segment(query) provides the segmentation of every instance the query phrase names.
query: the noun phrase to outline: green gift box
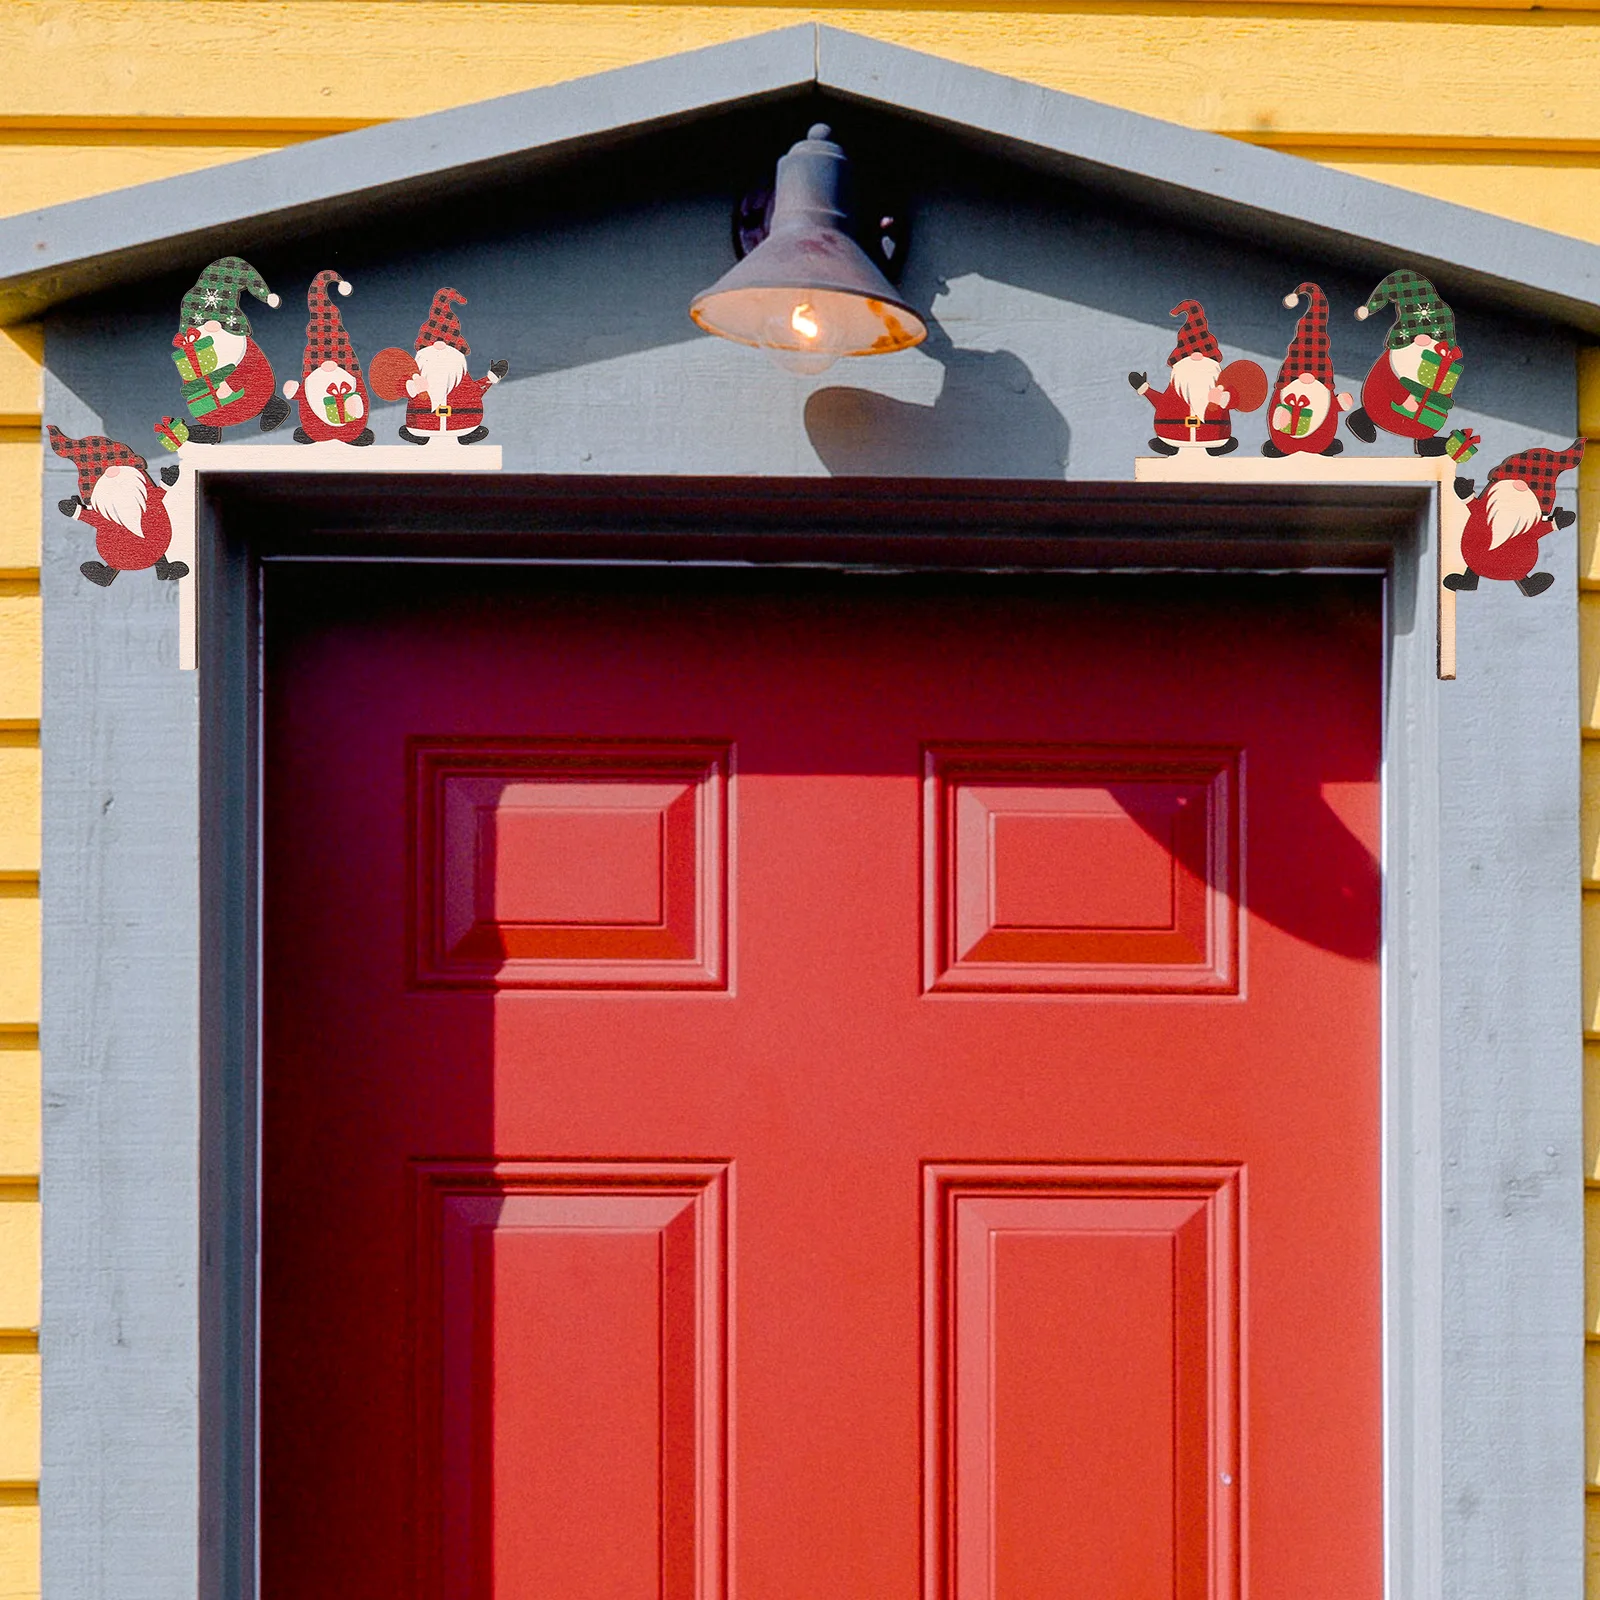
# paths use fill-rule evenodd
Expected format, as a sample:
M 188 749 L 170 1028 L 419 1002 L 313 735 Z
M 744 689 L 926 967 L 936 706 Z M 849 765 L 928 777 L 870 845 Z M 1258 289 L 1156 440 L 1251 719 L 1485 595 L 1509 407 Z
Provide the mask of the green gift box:
M 217 355 L 211 336 L 205 336 L 174 349 L 173 354 L 179 377 L 187 382 L 197 380 L 217 369 Z

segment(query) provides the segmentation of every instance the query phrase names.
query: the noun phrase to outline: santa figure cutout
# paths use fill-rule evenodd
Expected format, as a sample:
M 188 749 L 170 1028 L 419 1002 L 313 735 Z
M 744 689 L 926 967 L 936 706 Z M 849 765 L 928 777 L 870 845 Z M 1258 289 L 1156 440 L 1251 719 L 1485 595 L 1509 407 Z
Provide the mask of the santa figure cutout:
M 506 360 L 493 361 L 482 379 L 470 377 L 466 366 L 470 350 L 454 308 L 467 303 L 466 297 L 452 287 L 438 289 L 416 338 L 414 355 L 396 347 L 378 352 L 372 363 L 372 386 L 381 399 L 407 401 L 406 418 L 398 433 L 401 438 L 420 446 L 448 436 L 461 444 L 473 444 L 489 435 L 483 420 L 483 396 L 509 371 Z
M 1322 289 L 1314 283 L 1304 282 L 1283 300 L 1292 309 L 1302 297 L 1308 302 L 1279 371 L 1268 406 L 1268 438 L 1261 447 L 1263 455 L 1274 458 L 1294 453 L 1339 454 L 1344 446 L 1337 436 L 1339 414 L 1354 405 L 1350 393 L 1335 393 L 1335 378 L 1328 332 L 1328 304 Z
M 1459 593 L 1476 590 L 1482 577 L 1515 582 L 1524 595 L 1534 596 L 1549 588 L 1554 581 L 1552 573 L 1536 571 L 1540 540 L 1555 529 L 1569 527 L 1576 519 L 1573 511 L 1554 508 L 1558 475 L 1580 465 L 1585 449 L 1581 437 L 1560 452 L 1534 446 L 1513 454 L 1491 471 L 1483 493 L 1473 497 L 1471 480 L 1460 476 L 1454 481 L 1457 494 L 1468 501 L 1469 513 L 1460 544 L 1465 571 L 1444 576 L 1443 585 Z
M 1172 309 L 1170 315 L 1185 318 L 1167 362 L 1170 369 L 1169 387 L 1160 391 L 1153 389 L 1145 372 L 1129 372 L 1128 381 L 1154 408 L 1154 435 L 1148 442 L 1157 453 L 1171 457 L 1186 448 L 1203 449 L 1207 455 L 1221 456 L 1238 448 L 1238 439 L 1233 435 L 1231 410 L 1254 411 L 1266 395 L 1265 374 L 1254 362 L 1239 361 L 1223 369 L 1219 344 L 1210 330 L 1201 304 L 1188 298 Z
M 1364 381 L 1360 405 L 1345 418 L 1349 431 L 1368 444 L 1374 443 L 1380 430 L 1411 440 L 1418 456 L 1443 456 L 1449 447 L 1448 437 L 1436 437 L 1447 422 L 1462 367 L 1462 352 L 1457 342 L 1454 315 L 1429 280 L 1408 268 L 1389 273 L 1354 314 L 1361 321 L 1392 303 L 1396 321 L 1386 336 L 1385 347 Z
M 336 284 L 339 295 L 348 295 L 353 287 L 332 268 L 319 272 L 307 290 L 308 315 L 301 381 L 284 383 L 284 395 L 298 401 L 300 423 L 293 436 L 300 443 L 338 441 L 361 446 L 373 444 L 375 436 L 369 424 L 370 400 L 360 364 L 335 304 L 328 297 L 329 286 Z
M 252 336 L 250 320 L 239 305 L 245 291 L 275 309 L 281 301 L 249 263 L 238 257 L 224 257 L 206 267 L 180 304 L 180 328 L 173 340 L 173 357 L 190 418 L 183 433 L 186 441 L 205 444 L 220 443 L 224 430 L 258 417 L 261 431 L 272 431 L 290 414 L 287 402 L 276 393 L 272 368 Z
M 48 431 L 53 452 L 77 465 L 79 480 L 78 494 L 57 503 L 62 514 L 92 526 L 102 561 L 85 561 L 79 568 L 85 578 L 102 587 L 110 586 L 119 572 L 154 568 L 157 579 L 175 580 L 188 575 L 187 564 L 165 559 L 173 534 L 164 503 L 165 490 L 149 478 L 145 460 L 125 444 L 97 435 L 73 440 L 52 424 Z

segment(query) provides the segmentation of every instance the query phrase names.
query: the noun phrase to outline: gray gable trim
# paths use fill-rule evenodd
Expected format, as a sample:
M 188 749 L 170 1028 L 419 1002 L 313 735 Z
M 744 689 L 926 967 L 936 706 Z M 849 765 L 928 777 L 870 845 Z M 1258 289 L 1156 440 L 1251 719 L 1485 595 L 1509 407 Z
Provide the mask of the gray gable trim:
M 0 221 L 0 324 L 25 320 L 60 302 L 337 222 L 349 225 L 396 202 L 423 202 L 509 170 L 533 170 L 589 144 L 612 143 L 737 105 L 816 90 L 946 128 L 1012 159 L 1120 194 L 1183 219 L 1261 243 L 1382 270 L 1404 261 L 1465 292 L 1600 334 L 1600 247 L 1333 171 L 1319 165 L 827 27 L 808 24 L 451 110 L 311 142 L 273 154 Z

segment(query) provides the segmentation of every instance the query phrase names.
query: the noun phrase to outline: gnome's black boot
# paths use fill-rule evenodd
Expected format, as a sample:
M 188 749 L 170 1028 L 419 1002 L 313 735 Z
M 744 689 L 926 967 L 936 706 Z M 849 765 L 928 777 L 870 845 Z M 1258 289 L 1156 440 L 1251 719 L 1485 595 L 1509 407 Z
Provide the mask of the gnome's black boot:
M 293 434 L 293 438 L 297 443 L 308 444 L 315 442 L 309 434 L 302 427 L 296 427 Z
M 1215 446 L 1207 446 L 1206 453 L 1210 456 L 1216 457 L 1228 454 L 1237 448 L 1239 443 L 1237 437 L 1232 437 Z
M 1546 572 L 1535 572 L 1524 578 L 1516 580 L 1517 586 L 1525 596 L 1533 597 L 1543 592 L 1553 584 L 1554 580 L 1553 574 Z
M 109 587 L 116 578 L 118 570 L 100 562 L 88 561 L 82 563 L 79 570 L 84 577 L 98 586 Z
M 463 445 L 475 443 L 487 437 L 489 432 L 488 428 L 484 424 L 461 436 L 458 442 Z
M 1261 454 L 1270 459 L 1276 459 L 1283 458 L 1286 453 L 1278 447 L 1270 439 L 1263 442 L 1261 446 Z
M 1322 456 L 1328 457 L 1340 454 L 1344 451 L 1343 441 L 1335 437 L 1318 453 Z
M 1448 440 L 1435 438 L 1419 439 L 1414 441 L 1414 451 L 1420 457 L 1435 458 L 1447 454 Z
M 1165 456 L 1176 456 L 1179 452 L 1179 447 L 1157 437 L 1151 437 L 1149 441 L 1150 446 L 1159 454 Z
M 222 430 L 214 426 L 191 421 L 188 425 L 188 442 L 200 444 L 219 444 L 222 439 Z
M 176 484 L 180 475 L 180 469 L 178 465 L 172 464 L 161 467 L 160 474 L 162 481 L 166 486 L 170 487 Z
M 158 580 L 173 581 L 180 579 L 188 575 L 189 569 L 186 563 L 181 562 L 170 562 L 164 557 L 159 557 L 154 564 L 155 574 Z
M 1349 431 L 1362 441 L 1368 444 L 1376 443 L 1377 429 L 1370 417 L 1363 408 L 1357 407 L 1346 415 L 1345 421 Z
M 369 426 L 350 442 L 356 446 L 369 446 L 375 442 L 375 434 Z
M 290 413 L 291 408 L 289 402 L 281 395 L 275 394 L 269 398 L 260 415 L 259 423 L 260 431 L 269 432 L 280 426 Z
M 412 431 L 403 425 L 398 430 L 399 437 L 408 442 L 418 445 L 426 445 L 428 442 L 427 438 Z
M 1478 588 L 1480 581 L 1480 574 L 1469 568 L 1463 572 L 1446 574 L 1442 581 L 1445 587 L 1456 592 L 1471 592 Z

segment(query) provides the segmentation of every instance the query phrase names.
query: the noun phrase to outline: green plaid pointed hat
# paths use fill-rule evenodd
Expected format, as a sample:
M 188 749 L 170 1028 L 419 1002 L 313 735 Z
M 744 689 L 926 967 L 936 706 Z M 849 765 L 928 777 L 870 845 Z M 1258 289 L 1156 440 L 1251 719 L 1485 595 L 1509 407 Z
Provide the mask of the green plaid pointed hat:
M 180 309 L 181 327 L 197 327 L 213 319 L 229 332 L 249 336 L 252 326 L 239 304 L 242 293 L 248 292 L 273 309 L 280 304 L 279 296 L 269 290 L 265 280 L 249 263 L 238 257 L 225 257 L 213 262 L 203 270 L 193 287 L 184 295 Z
M 1453 346 L 1457 343 L 1453 313 L 1429 280 L 1411 269 L 1398 269 L 1385 277 L 1372 292 L 1366 305 L 1355 310 L 1357 319 L 1363 320 L 1391 304 L 1395 307 L 1395 323 L 1386 336 L 1386 348 L 1399 350 L 1411 344 L 1418 333 Z

